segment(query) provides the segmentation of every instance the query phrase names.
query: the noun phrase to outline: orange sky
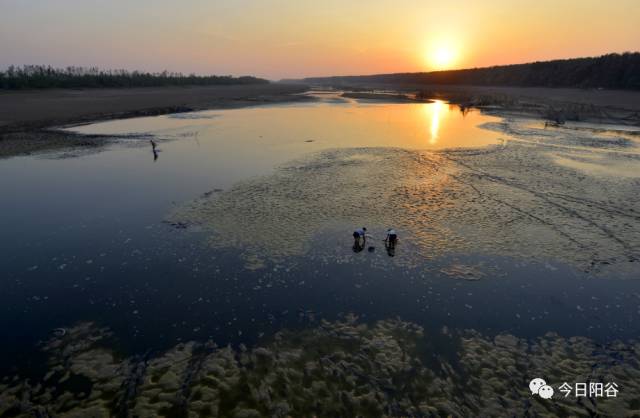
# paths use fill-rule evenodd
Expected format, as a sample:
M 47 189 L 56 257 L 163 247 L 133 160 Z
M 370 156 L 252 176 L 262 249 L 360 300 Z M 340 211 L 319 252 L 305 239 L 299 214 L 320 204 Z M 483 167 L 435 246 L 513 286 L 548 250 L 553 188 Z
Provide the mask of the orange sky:
M 249 0 L 220 1 L 202 0 L 171 1 L 167 0 L 59 0 L 48 2 L 29 0 L 2 0 L 0 19 L 0 68 L 10 64 L 95 65 L 107 68 L 122 68 L 158 71 L 164 69 L 186 72 L 226 74 L 251 74 L 272 78 L 413 71 L 493 65 L 637 50 L 640 45 L 640 0 L 597 1 L 593 0 L 522 0 L 450 1 L 411 0 L 325 0 L 321 1 Z M 442 56 L 453 55 L 453 61 L 439 64 L 434 57 L 438 50 Z

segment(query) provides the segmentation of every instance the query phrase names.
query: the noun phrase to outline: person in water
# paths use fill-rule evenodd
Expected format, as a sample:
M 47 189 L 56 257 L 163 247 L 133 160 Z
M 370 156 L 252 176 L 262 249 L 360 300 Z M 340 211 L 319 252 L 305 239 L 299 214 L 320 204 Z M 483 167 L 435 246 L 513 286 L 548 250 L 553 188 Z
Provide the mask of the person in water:
M 353 251 L 357 253 L 357 252 L 361 252 L 365 247 L 366 241 L 366 231 L 367 231 L 366 227 L 356 229 L 353 233 L 354 241 L 353 247 Z
M 157 145 L 154 140 L 150 140 L 151 146 L 152 146 L 152 150 L 154 157 L 154 163 L 158 158 L 158 154 Z
M 396 244 L 398 238 L 395 230 L 391 228 L 390 228 L 387 230 L 387 234 L 385 240 L 386 241 L 395 245 L 395 242 Z
M 394 257 L 395 255 L 395 250 L 396 244 L 398 240 L 397 234 L 395 230 L 391 228 L 387 229 L 387 234 L 385 240 L 385 248 L 387 252 L 390 257 Z

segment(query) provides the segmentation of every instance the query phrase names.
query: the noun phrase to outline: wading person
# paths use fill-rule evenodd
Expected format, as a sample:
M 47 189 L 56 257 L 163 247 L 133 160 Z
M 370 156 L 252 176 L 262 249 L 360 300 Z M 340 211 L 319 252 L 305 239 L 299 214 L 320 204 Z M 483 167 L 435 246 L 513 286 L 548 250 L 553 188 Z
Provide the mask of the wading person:
M 398 239 L 397 234 L 395 230 L 391 228 L 387 229 L 387 234 L 385 240 L 385 248 L 387 252 L 390 257 L 394 257 L 395 255 L 395 247 Z
M 154 163 L 158 158 L 158 154 L 157 145 L 154 140 L 150 140 L 151 146 L 152 146 L 152 150 L 154 157 Z
M 367 228 L 363 227 L 355 230 L 353 233 L 354 240 L 353 249 L 354 252 L 360 252 L 364 249 L 366 241 L 366 229 Z
M 397 234 L 395 230 L 391 228 L 390 228 L 387 230 L 387 234 L 385 240 L 386 241 L 391 244 L 395 244 L 397 241 Z

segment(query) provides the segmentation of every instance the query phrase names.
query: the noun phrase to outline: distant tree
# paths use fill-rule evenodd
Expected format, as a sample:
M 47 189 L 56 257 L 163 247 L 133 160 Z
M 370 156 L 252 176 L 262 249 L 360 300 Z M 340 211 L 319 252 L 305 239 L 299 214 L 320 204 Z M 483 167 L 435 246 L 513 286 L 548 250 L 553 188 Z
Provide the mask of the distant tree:
M 152 73 L 135 71 L 131 72 L 124 70 L 101 70 L 97 67 L 86 68 L 70 66 L 64 69 L 57 69 L 50 66 L 28 65 L 17 67 L 12 65 L 8 67 L 6 71 L 0 71 L 0 89 L 7 89 L 77 88 L 136 87 L 207 85 L 261 84 L 268 84 L 267 80 L 249 76 L 236 77 L 228 76 L 217 76 L 213 75 L 201 76 L 190 74 L 186 76 L 180 73 L 170 72 Z
M 609 54 L 598 57 L 560 60 L 470 69 L 416 73 L 379 74 L 380 75 L 313 78 L 303 80 L 310 84 L 319 84 L 337 86 L 371 83 L 382 84 L 412 84 L 435 85 L 458 84 L 500 86 L 600 88 L 640 90 L 640 52 L 620 54 Z

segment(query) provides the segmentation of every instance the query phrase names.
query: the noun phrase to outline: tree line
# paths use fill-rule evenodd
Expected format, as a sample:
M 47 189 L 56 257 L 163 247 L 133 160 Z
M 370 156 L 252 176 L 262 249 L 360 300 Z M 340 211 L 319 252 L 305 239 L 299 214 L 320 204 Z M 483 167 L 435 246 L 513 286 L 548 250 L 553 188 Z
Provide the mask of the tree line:
M 267 80 L 251 76 L 243 76 L 239 77 L 208 75 L 202 76 L 193 74 L 185 75 L 181 73 L 164 71 L 159 73 L 121 70 L 102 70 L 96 67 L 68 67 L 63 69 L 40 65 L 26 65 L 21 67 L 10 66 L 4 71 L 0 71 L 0 88 L 9 90 L 22 89 L 71 88 L 110 88 L 174 86 L 211 85 L 268 84 Z
M 307 78 L 303 81 L 313 84 L 348 85 L 371 83 L 380 84 L 458 84 L 496 86 L 600 88 L 640 90 L 640 53 L 609 54 L 598 57 L 569 59 L 469 69 L 416 73 L 403 73 L 362 76 Z

